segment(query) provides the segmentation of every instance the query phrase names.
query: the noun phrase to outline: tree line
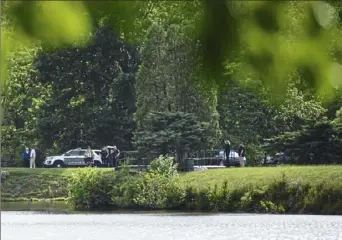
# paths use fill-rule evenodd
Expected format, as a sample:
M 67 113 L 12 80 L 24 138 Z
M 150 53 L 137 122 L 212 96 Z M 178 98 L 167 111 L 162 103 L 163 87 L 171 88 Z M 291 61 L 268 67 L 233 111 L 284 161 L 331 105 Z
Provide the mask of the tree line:
M 184 3 L 180 2 L 158 3 L 118 3 L 110 8 L 105 3 L 85 2 L 86 8 L 93 9 L 89 12 L 94 28 L 85 28 L 87 38 L 67 44 L 69 34 L 51 36 L 41 33 L 39 42 L 32 37 L 28 43 L 19 43 L 15 50 L 6 54 L 7 80 L 1 91 L 1 103 L 5 111 L 2 127 L 2 154 L 19 154 L 24 147 L 34 144 L 44 153 L 50 154 L 85 145 L 89 141 L 99 147 L 114 142 L 122 151 L 135 149 L 148 158 L 172 152 L 182 161 L 190 151 L 222 148 L 222 139 L 229 139 L 235 147 L 241 142 L 245 142 L 250 162 L 257 162 L 267 154 L 285 151 L 295 163 L 339 163 L 341 158 L 341 91 L 337 85 L 329 86 L 335 76 L 323 75 L 317 70 L 326 67 L 327 57 L 325 51 L 338 63 L 340 59 L 339 37 L 341 32 L 338 17 L 334 28 L 325 28 L 320 22 L 326 22 L 340 10 L 339 4 L 329 5 L 328 10 L 333 13 L 320 19 L 315 14 L 316 5 L 295 2 L 258 4 L 233 2 L 229 5 L 230 13 L 204 1 Z M 13 6 L 11 2 L 1 5 L 3 12 L 2 25 L 12 36 L 17 36 L 21 28 L 17 28 L 18 16 L 24 17 L 20 4 Z M 121 16 L 119 9 L 136 13 L 137 20 Z M 35 11 L 38 3 L 25 3 Z M 268 23 L 266 17 L 275 18 L 275 25 Z M 229 19 L 231 11 L 241 18 Z M 25 30 L 34 36 L 37 32 L 29 28 Z M 199 23 L 205 35 L 198 35 Z M 55 44 L 47 44 L 53 36 Z M 263 17 L 266 10 L 272 14 Z M 309 14 L 302 9 L 312 10 Z M 103 9 L 111 10 L 109 15 Z M 304 29 L 302 22 L 308 23 Z M 285 12 L 287 19 L 281 17 Z M 223 32 L 219 27 L 228 29 Z M 59 39 L 63 44 L 56 44 Z M 211 15 L 215 11 L 215 18 Z

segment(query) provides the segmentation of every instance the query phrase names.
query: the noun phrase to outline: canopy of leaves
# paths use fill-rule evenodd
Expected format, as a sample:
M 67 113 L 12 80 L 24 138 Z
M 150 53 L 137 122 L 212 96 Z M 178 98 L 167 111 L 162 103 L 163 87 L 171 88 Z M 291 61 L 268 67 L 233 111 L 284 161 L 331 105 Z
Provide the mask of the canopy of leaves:
M 104 23 L 110 23 L 120 35 L 126 38 L 139 37 L 135 33 L 145 27 L 152 21 L 157 21 L 165 23 L 181 22 L 187 19 L 196 27 L 194 32 L 200 37 L 203 54 L 203 58 L 207 71 L 216 77 L 209 80 L 219 83 L 221 81 L 218 74 L 222 73 L 224 62 L 232 56 L 242 47 L 247 50 L 245 67 L 250 66 L 250 71 L 262 77 L 264 83 L 274 86 L 281 86 L 291 72 L 299 68 L 304 70 L 308 82 L 320 93 L 330 93 L 333 85 L 341 82 L 335 79 L 340 72 L 339 61 L 330 54 L 332 49 L 339 53 L 342 46 L 339 41 L 332 41 L 332 37 L 341 36 L 336 8 L 324 2 L 302 2 L 256 1 L 214 1 L 205 0 L 186 3 L 155 4 L 150 1 L 96 1 L 74 2 L 38 2 L 25 1 L 8 3 L 7 10 L 14 24 L 16 38 L 23 42 L 33 39 L 56 45 L 83 43 L 92 27 L 100 21 Z M 5 53 L 16 45 L 12 41 L 3 40 Z
M 110 29 L 100 28 L 94 34 L 92 44 L 85 48 L 78 47 L 59 50 L 53 53 L 41 53 L 35 62 L 39 75 L 39 80 L 46 86 L 50 86 L 52 92 L 51 97 L 40 113 L 39 120 L 40 138 L 44 140 L 45 148 L 49 148 L 55 144 L 64 150 L 79 146 L 85 145 L 87 141 L 92 141 L 95 146 L 101 146 L 112 142 L 118 142 L 120 147 L 131 149 L 131 139 L 135 126 L 132 117 L 135 110 L 135 74 L 138 68 L 139 60 L 139 55 L 136 48 L 121 41 Z
M 7 110 L 3 130 L 3 139 L 7 148 L 13 150 L 20 144 L 37 143 L 45 148 L 66 149 L 91 139 L 98 145 L 114 141 L 121 142 L 124 148 L 131 148 L 131 140 L 137 122 L 138 134 L 135 141 L 143 146 L 143 138 L 151 139 L 142 124 L 158 126 L 166 119 L 172 119 L 186 129 L 187 123 L 180 123 L 173 114 L 180 114 L 187 121 L 196 123 L 199 128 L 193 129 L 193 142 L 212 147 L 219 141 L 221 131 L 236 144 L 241 141 L 252 143 L 254 147 L 264 139 L 280 134 L 273 143 L 278 149 L 293 153 L 298 158 L 304 159 L 304 153 L 315 153 L 315 159 L 329 159 L 333 161 L 340 153 L 334 151 L 339 145 L 340 121 L 334 114 L 341 106 L 341 58 L 342 54 L 341 33 L 341 3 L 330 1 L 323 2 L 293 1 L 199 1 L 83 1 L 79 2 L 57 1 L 2 1 L 1 104 Z M 162 152 L 168 151 L 169 146 L 176 146 L 184 136 L 177 138 L 176 127 L 171 132 L 172 140 L 163 137 L 162 131 L 157 129 L 159 140 L 150 147 Z M 153 112 L 165 112 L 165 116 L 156 117 L 161 123 L 144 118 Z M 142 59 L 136 83 L 136 75 L 142 53 Z M 190 145 L 184 149 L 195 149 L 200 145 Z M 323 100 L 334 100 L 323 105 Z M 4 116 L 0 108 L 0 120 Z M 127 45 L 127 40 L 136 43 Z M 328 120 L 320 120 L 326 115 Z M 135 111 L 135 123 L 132 116 Z M 329 156 L 320 153 L 329 152 Z

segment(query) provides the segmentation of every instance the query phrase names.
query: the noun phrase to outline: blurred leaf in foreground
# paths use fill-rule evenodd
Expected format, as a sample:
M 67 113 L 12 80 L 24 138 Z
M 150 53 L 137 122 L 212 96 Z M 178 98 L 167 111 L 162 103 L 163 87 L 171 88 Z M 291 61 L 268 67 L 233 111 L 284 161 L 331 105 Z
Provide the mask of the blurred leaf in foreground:
M 91 23 L 84 5 L 83 2 L 65 1 L 24 1 L 20 2 L 15 2 L 9 10 L 9 14 L 12 15 L 15 21 L 16 28 L 29 38 L 34 39 L 48 43 L 52 43 L 57 45 L 62 44 L 75 44 L 83 42 L 84 37 L 86 37 L 89 32 L 91 27 Z
M 91 30 L 91 22 L 83 2 L 53 1 L 18 1 L 6 3 L 6 17 L 12 24 L 2 24 L 1 49 L 1 59 L 2 63 L 1 68 L 1 88 L 5 85 L 7 78 L 7 71 L 6 56 L 20 46 L 24 46 L 35 42 L 39 42 L 44 45 L 62 46 L 66 44 L 77 44 L 84 43 L 88 36 Z M 1 112 L 0 119 L 4 116 Z M 7 26 L 10 25 L 11 29 Z
M 207 24 L 202 36 L 204 44 L 205 68 L 214 78 L 219 85 L 227 78 L 220 78 L 224 65 L 222 61 L 232 62 L 235 53 L 244 52 L 242 63 L 237 72 L 256 79 L 260 79 L 263 83 L 279 93 L 281 93 L 290 74 L 298 70 L 310 87 L 315 90 L 317 94 L 329 99 L 332 95 L 332 90 L 342 83 L 340 77 L 342 68 L 339 63 L 342 59 L 333 58 L 334 53 L 342 50 L 342 43 L 333 40 L 341 37 L 341 31 L 337 19 L 338 15 L 336 9 L 324 2 L 301 2 L 253 1 L 233 2 L 209 1 L 206 9 L 207 13 L 204 20 Z M 235 80 L 241 80 L 236 75 Z

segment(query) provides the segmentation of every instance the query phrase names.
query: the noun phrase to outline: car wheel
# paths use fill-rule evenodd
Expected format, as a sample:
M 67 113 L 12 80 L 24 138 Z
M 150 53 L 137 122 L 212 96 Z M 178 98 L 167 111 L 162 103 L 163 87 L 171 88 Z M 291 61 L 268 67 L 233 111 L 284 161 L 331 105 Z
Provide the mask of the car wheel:
M 57 168 L 61 168 L 65 167 L 65 166 L 64 162 L 60 160 L 56 160 L 53 164 L 53 167 Z

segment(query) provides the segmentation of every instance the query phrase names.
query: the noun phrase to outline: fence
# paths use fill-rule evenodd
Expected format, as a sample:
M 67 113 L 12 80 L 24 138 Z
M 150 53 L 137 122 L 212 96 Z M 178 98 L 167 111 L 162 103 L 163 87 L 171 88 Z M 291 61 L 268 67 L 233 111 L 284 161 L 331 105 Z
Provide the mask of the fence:
M 146 164 L 139 156 L 139 155 L 138 151 L 123 151 L 120 153 L 119 162 L 120 164 L 131 165 L 146 165 Z
M 188 154 L 188 159 L 194 160 L 194 165 L 198 166 L 211 165 L 220 165 L 223 158 L 222 154 L 219 156 L 219 150 L 204 150 L 202 151 L 192 152 Z M 145 167 L 150 164 L 150 162 L 154 159 L 150 159 L 142 156 L 136 151 L 122 151 L 119 158 L 119 164 L 132 165 Z M 15 161 L 15 154 L 11 155 L 1 156 L 1 166 L 6 167 L 13 167 L 18 165 L 18 161 Z
M 188 159 L 190 159 L 194 161 L 194 165 L 198 166 L 211 165 L 220 165 L 224 157 L 222 154 L 219 154 L 220 150 L 205 150 L 201 151 L 192 152 L 188 155 Z M 138 151 L 122 151 L 119 160 L 120 164 L 131 165 L 137 165 L 146 166 L 150 163 L 152 159 L 149 159 L 143 158 L 139 155 Z M 234 158 L 235 156 L 233 150 L 232 150 L 230 154 L 230 158 Z

